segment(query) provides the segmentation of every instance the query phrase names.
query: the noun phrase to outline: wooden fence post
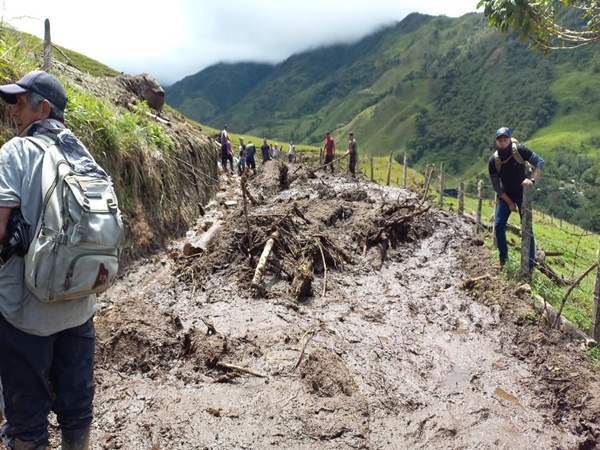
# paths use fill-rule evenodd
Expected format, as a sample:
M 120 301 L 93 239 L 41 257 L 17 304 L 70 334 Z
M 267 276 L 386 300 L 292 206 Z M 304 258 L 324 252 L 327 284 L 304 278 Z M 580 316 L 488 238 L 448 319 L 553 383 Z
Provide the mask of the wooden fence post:
M 480 233 L 481 223 L 482 206 L 483 196 L 483 180 L 478 181 L 478 201 L 477 205 L 476 224 L 476 233 Z
M 424 192 L 421 202 L 422 203 L 426 200 L 429 188 L 430 183 L 434 170 L 434 165 L 427 165 L 426 168 L 426 180 Z
M 372 182 L 374 179 L 374 159 L 372 155 L 370 158 L 370 178 Z
M 45 27 L 44 40 L 44 50 L 43 67 L 43 71 L 50 72 L 52 60 L 52 47 L 50 31 L 50 22 L 47 18 L 44 23 Z
M 460 215 L 464 214 L 464 192 L 465 190 L 464 179 L 461 178 L 459 181 L 458 205 L 458 211 Z
M 403 188 L 406 188 L 407 184 L 407 156 L 405 152 L 404 156 L 403 165 Z
M 389 186 L 390 184 L 391 171 L 392 165 L 393 151 L 391 151 L 390 154 L 388 164 L 387 177 L 387 181 L 386 185 Z
M 440 165 L 440 175 L 439 196 L 439 204 L 440 208 L 443 207 L 444 197 L 444 181 L 445 183 L 444 177 L 443 162 L 441 162 Z
M 523 199 L 521 215 L 521 262 L 520 273 L 522 277 L 527 277 L 531 274 L 530 265 L 530 248 L 532 228 L 532 186 L 523 186 Z
M 497 193 L 495 193 L 494 196 L 493 212 L 492 227 L 492 243 L 493 247 L 497 247 L 496 234 L 495 232 L 496 220 L 497 209 L 499 200 Z
M 592 317 L 592 323 L 590 329 L 590 337 L 591 337 L 598 342 L 600 342 L 600 265 L 599 265 L 597 269 L 595 284 L 594 295 L 594 301 Z M 600 264 L 600 248 L 598 251 L 598 263 Z

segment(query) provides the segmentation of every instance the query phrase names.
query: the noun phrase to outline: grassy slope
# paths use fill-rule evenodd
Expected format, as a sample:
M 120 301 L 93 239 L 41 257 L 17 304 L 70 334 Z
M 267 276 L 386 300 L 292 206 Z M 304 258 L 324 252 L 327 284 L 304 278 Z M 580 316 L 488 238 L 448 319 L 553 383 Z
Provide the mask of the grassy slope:
M 553 95 L 561 101 L 562 108 L 549 125 L 536 132 L 528 143 L 533 149 L 540 149 L 540 152 L 546 156 L 551 156 L 556 147 L 567 146 L 580 151 L 582 143 L 586 143 L 592 137 L 600 134 L 597 130 L 598 118 L 598 112 L 595 106 L 598 99 L 596 93 L 600 92 L 600 80 L 598 76 L 594 76 L 588 69 L 582 71 L 574 70 L 569 63 L 554 66 L 557 73 L 556 80 L 551 87 Z M 587 145 L 591 156 L 598 156 L 600 149 Z

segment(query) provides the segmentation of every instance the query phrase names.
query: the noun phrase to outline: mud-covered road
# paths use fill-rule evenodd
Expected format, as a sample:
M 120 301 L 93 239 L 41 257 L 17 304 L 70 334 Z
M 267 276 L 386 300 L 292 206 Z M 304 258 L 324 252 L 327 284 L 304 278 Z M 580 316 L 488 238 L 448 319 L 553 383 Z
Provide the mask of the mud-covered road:
M 113 288 L 99 299 L 95 414 L 92 449 L 594 449 L 599 438 L 599 376 L 580 345 L 555 332 L 543 331 L 533 319 L 527 295 L 518 297 L 502 281 L 491 253 L 472 232 L 472 226 L 455 214 L 439 210 L 410 191 L 353 179 L 343 174 L 326 174 L 272 162 L 248 185 L 256 204 L 248 202 L 245 215 L 238 176 L 223 175 L 221 191 L 186 239 L 176 242 L 164 253 L 131 266 Z M 182 247 L 221 218 L 223 225 L 207 251 L 191 257 L 181 257 Z M 258 288 L 251 285 L 262 250 L 277 230 L 274 246 Z

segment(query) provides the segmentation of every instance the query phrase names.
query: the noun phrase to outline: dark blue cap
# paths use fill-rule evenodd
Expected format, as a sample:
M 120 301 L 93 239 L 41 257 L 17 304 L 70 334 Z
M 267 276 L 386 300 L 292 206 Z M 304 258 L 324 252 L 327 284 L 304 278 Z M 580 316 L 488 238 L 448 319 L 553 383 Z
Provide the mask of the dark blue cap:
M 14 84 L 0 86 L 0 97 L 9 104 L 15 104 L 17 100 L 17 95 L 29 92 L 35 92 L 52 103 L 62 111 L 65 110 L 67 103 L 67 96 L 63 86 L 58 79 L 44 71 L 37 71 L 30 72 Z
M 509 128 L 507 127 L 500 127 L 496 132 L 496 139 L 497 139 L 502 136 L 507 136 L 505 137 L 511 138 L 511 132 Z

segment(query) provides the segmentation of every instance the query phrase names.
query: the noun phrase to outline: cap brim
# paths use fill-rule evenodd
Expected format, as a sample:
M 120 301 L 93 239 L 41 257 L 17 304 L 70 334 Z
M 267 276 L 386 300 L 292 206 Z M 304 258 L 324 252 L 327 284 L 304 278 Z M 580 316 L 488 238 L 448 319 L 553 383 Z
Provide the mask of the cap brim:
M 22 94 L 30 91 L 16 84 L 9 84 L 11 85 L 0 86 L 0 97 L 5 101 L 10 104 L 16 103 L 18 94 Z

